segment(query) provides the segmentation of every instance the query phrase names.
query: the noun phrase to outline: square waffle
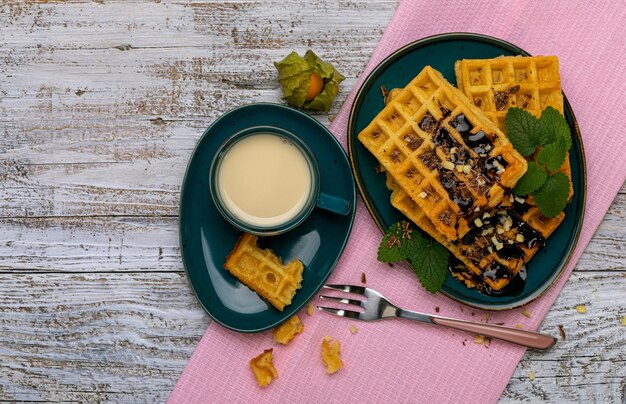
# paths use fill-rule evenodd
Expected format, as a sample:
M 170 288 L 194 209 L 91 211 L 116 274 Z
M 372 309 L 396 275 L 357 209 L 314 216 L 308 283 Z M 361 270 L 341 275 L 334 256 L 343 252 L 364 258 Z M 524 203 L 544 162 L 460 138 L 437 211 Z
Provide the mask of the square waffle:
M 542 110 L 549 106 L 554 108 L 563 114 L 564 110 L 557 56 L 545 56 L 529 57 L 515 56 L 481 60 L 462 60 L 456 62 L 455 69 L 459 89 L 496 124 L 505 131 L 506 112 L 512 107 L 518 107 L 526 110 L 537 117 L 541 115 Z M 503 202 L 500 210 L 505 212 L 524 228 L 538 236 L 522 243 L 523 262 L 528 262 L 542 246 L 545 239 L 558 227 L 565 217 L 563 212 L 553 218 L 543 216 L 531 198 L 511 197 Z M 573 194 L 571 179 L 571 168 L 568 155 L 558 171 L 564 173 L 570 181 L 570 199 Z M 514 270 L 510 271 L 494 273 L 498 284 L 506 284 L 500 279 L 509 279 L 518 272 Z M 468 283 L 468 276 L 461 268 L 454 276 Z M 469 243 L 477 250 L 477 241 Z M 465 265 L 472 273 L 476 273 L 472 267 Z M 538 240 L 533 244 L 531 240 Z
M 244 233 L 228 256 L 224 267 L 239 280 L 279 310 L 283 310 L 285 306 L 290 304 L 297 290 L 301 287 L 303 267 L 302 262 L 296 259 L 286 265 L 270 249 L 260 249 L 257 245 L 257 237 L 250 234 Z
M 471 229 L 474 220 L 485 210 L 498 206 L 505 196 L 527 170 L 527 162 L 514 148 L 504 134 L 458 90 L 448 83 L 439 72 L 428 65 L 402 90 L 398 93 L 358 136 L 359 141 L 373 154 L 398 185 L 423 211 L 426 216 L 439 232 L 452 241 L 461 238 Z

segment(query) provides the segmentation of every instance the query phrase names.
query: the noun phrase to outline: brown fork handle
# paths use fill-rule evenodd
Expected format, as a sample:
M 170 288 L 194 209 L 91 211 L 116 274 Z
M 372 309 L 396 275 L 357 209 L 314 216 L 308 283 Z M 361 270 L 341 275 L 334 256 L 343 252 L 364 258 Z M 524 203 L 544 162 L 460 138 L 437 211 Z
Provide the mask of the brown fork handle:
M 435 324 L 479 334 L 485 336 L 499 339 L 535 349 L 549 349 L 556 343 L 557 339 L 551 336 L 539 333 L 513 328 L 489 324 L 477 323 L 442 317 L 434 316 L 430 316 L 430 320 Z

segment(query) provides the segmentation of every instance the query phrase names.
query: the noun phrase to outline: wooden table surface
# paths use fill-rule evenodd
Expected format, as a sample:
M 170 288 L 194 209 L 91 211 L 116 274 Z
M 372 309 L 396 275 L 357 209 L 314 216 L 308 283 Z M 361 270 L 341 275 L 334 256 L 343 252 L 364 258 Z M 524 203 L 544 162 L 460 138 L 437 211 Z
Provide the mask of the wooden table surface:
M 331 114 L 335 114 L 371 55 L 396 7 L 396 0 L 348 1 L 313 0 L 302 4 L 273 0 L 195 2 L 169 1 L 42 1 L 14 2 L 2 0 L 0 12 L 0 401 L 165 401 L 210 320 L 195 299 L 183 271 L 178 244 L 177 220 L 180 185 L 190 152 L 204 129 L 217 117 L 234 106 L 257 101 L 278 102 L 280 95 L 273 63 L 291 51 L 311 48 L 333 63 L 347 76 Z M 626 187 L 621 190 L 541 329 L 557 336 L 561 324 L 567 337 L 548 353 L 527 353 L 502 396 L 503 401 L 537 400 L 623 402 L 626 381 L 624 327 L 626 280 Z M 580 303 L 588 308 L 586 315 L 574 310 Z M 327 125 L 329 116 L 320 114 L 314 116 Z

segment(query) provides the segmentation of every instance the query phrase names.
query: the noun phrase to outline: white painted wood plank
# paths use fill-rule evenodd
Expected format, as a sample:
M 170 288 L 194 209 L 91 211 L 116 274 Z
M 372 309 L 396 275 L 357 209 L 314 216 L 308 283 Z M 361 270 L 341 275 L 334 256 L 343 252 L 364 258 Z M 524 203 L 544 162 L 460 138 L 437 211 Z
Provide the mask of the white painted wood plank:
M 199 309 L 183 275 L 174 273 L 110 274 L 4 274 L 0 300 L 0 400 L 67 400 L 164 401 L 208 324 L 208 316 Z M 626 286 L 626 278 L 621 274 L 573 274 L 540 330 L 558 335 L 557 325 L 563 325 L 567 338 L 547 353 L 529 353 L 518 368 L 503 397 L 503 401 L 518 400 L 580 401 L 619 402 L 625 374 L 623 365 L 625 348 L 621 320 L 624 310 L 613 303 L 621 297 Z M 574 306 L 584 303 L 589 311 L 585 314 L 576 313 Z M 531 370 L 537 374 L 533 382 L 527 378 Z M 238 358 L 246 367 L 248 358 Z

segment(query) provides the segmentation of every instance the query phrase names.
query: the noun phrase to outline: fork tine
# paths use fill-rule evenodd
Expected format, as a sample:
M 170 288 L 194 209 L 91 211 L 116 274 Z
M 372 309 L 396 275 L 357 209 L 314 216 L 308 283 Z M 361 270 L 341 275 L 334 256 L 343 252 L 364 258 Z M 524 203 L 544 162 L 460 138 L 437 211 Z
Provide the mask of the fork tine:
M 322 287 L 329 289 L 332 289 L 339 290 L 351 293 L 359 294 L 363 295 L 366 289 L 367 288 L 359 286 L 353 285 L 349 285 L 331 284 L 327 284 Z
M 334 300 L 342 303 L 355 305 L 359 306 L 362 302 L 362 301 L 352 299 L 330 296 L 321 295 L 319 296 L 321 299 Z
M 337 309 L 319 306 L 317 306 L 318 309 L 338 316 L 347 317 L 357 319 L 359 319 L 360 313 L 355 311 L 348 310 L 342 309 Z

